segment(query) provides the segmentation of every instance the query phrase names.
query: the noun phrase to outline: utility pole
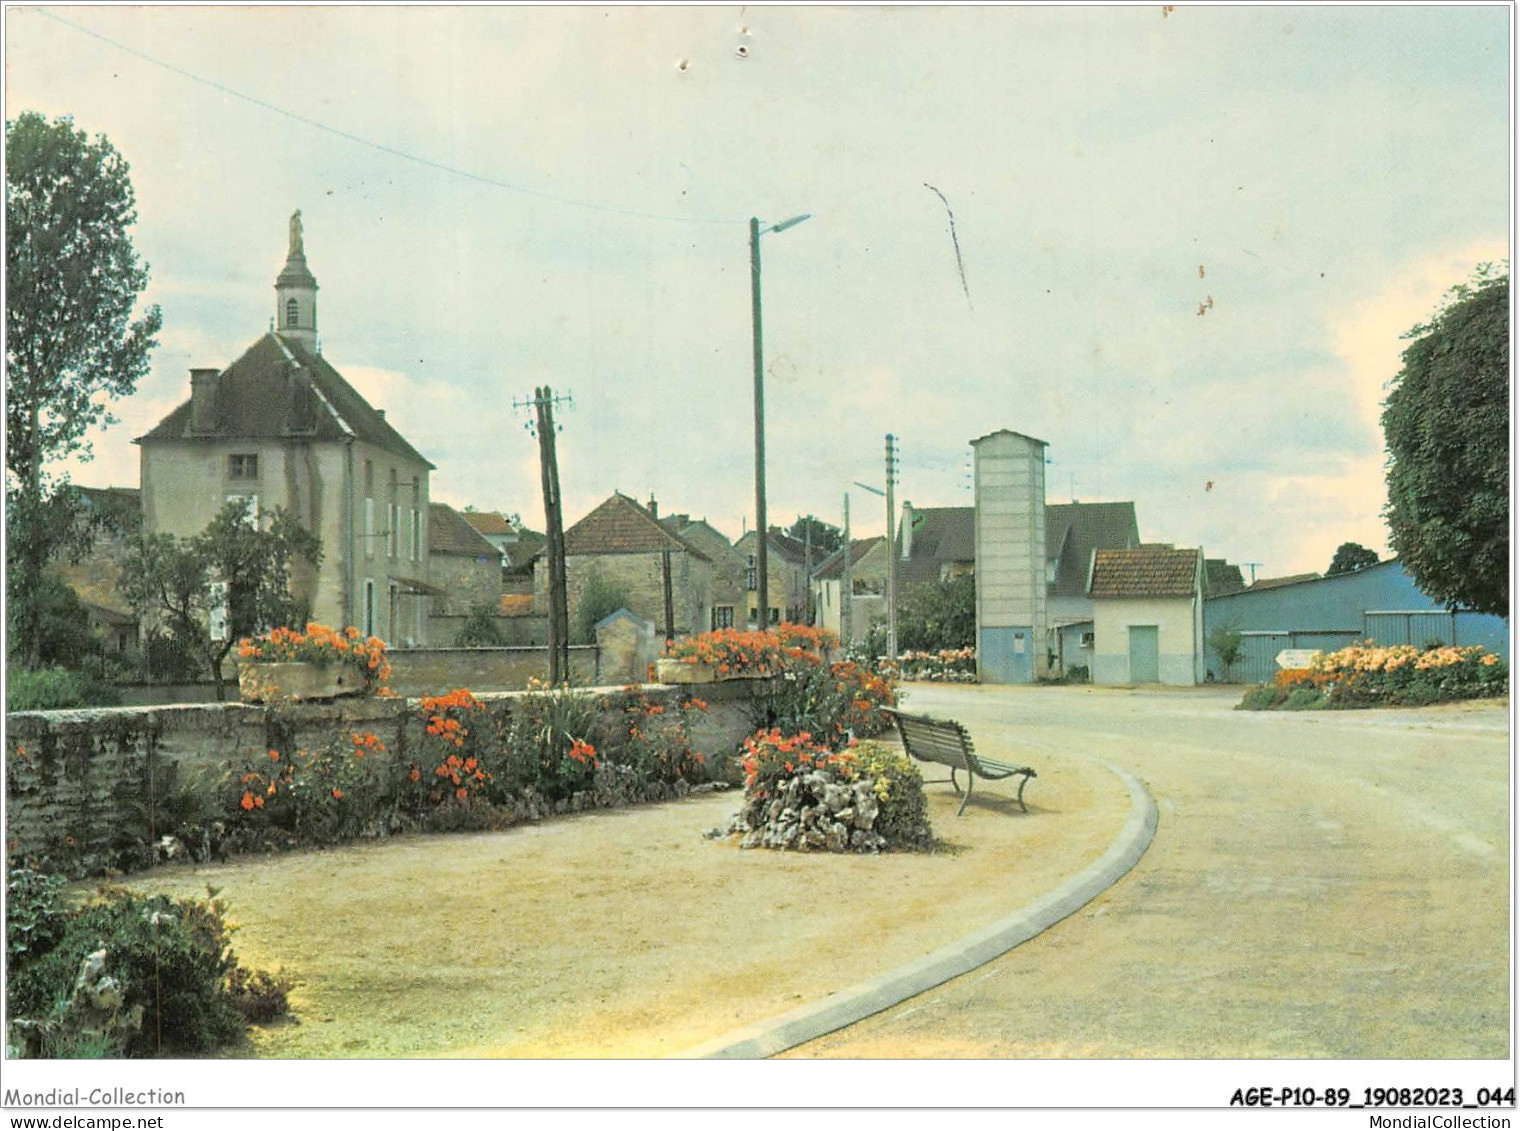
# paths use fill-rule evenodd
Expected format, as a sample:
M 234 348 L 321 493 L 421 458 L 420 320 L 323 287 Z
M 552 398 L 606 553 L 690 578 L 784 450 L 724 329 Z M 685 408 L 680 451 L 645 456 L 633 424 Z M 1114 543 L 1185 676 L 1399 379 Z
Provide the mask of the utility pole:
M 539 446 L 546 529 L 546 556 L 548 563 L 548 624 L 549 681 L 552 687 L 568 681 L 570 676 L 568 648 L 568 615 L 563 522 L 555 440 L 556 427 L 553 417 L 554 405 L 564 403 L 573 407 L 573 398 L 568 395 L 556 396 L 550 387 L 535 388 L 532 401 L 513 403 L 516 408 L 534 407 L 537 419 L 530 429 L 536 431 Z
M 808 522 L 804 528 L 804 573 L 805 585 L 803 610 L 805 623 L 813 624 L 813 606 L 811 584 L 811 537 L 812 523 Z M 814 516 L 809 515 L 810 520 Z
M 853 551 L 850 522 L 849 491 L 844 493 L 843 510 L 843 532 L 844 554 L 842 570 L 840 609 L 840 635 L 842 647 L 847 650 L 853 645 L 851 614 L 852 610 L 853 582 L 852 563 Z
M 750 218 L 750 246 L 752 302 L 753 387 L 756 515 L 757 615 L 757 629 L 763 631 L 768 628 L 768 530 L 766 508 L 763 363 L 761 296 L 760 228 L 758 219 Z
M 661 550 L 664 623 L 664 633 L 667 653 L 673 645 L 675 636 L 671 568 L 671 550 L 667 547 Z
M 886 462 L 886 492 L 886 532 L 888 557 L 886 578 L 888 614 L 888 660 L 895 663 L 898 655 L 897 636 L 897 607 L 896 576 L 897 542 L 895 530 L 895 487 L 897 479 L 897 458 L 896 437 L 888 432 L 885 438 Z

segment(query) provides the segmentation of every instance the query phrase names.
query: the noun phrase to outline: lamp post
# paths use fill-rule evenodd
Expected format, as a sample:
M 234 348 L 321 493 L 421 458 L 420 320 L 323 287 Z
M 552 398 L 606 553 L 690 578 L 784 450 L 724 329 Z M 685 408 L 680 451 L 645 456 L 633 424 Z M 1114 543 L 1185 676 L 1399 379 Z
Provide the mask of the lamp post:
M 781 232 L 808 219 L 810 214 L 802 214 L 762 229 L 757 218 L 750 219 L 750 257 L 751 261 L 755 456 L 757 603 L 757 629 L 768 628 L 768 527 L 766 509 L 763 366 L 761 292 L 760 235 L 774 232 Z

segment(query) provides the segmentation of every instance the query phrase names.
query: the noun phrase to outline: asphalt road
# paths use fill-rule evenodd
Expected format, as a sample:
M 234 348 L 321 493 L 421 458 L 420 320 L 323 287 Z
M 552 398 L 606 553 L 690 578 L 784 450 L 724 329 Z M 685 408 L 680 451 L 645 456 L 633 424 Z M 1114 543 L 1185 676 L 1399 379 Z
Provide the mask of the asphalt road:
M 1031 763 L 1099 757 L 1127 768 L 1145 783 L 1159 804 L 1160 823 L 1153 846 L 1132 872 L 1083 910 L 991 964 L 857 1024 L 791 1051 L 790 1056 L 855 1057 L 1508 1058 L 1509 775 L 1507 703 L 1464 704 L 1431 709 L 1295 713 L 1233 712 L 1239 689 L 1149 690 L 913 686 L 907 708 L 955 717 L 968 726 L 982 751 Z

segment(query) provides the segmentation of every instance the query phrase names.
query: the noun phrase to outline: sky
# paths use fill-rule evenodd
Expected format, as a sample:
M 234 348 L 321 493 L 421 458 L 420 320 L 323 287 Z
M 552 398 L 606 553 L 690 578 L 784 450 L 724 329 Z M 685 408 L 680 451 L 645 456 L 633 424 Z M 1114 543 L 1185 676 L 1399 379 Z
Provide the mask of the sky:
M 881 484 L 885 433 L 900 437 L 899 497 L 920 507 L 971 505 L 969 440 L 1004 427 L 1048 441 L 1047 500 L 1134 501 L 1143 539 L 1203 548 L 1268 576 L 1324 570 L 1342 541 L 1387 551 L 1380 406 L 1409 330 L 1481 262 L 1509 258 L 1509 10 L 1505 7 L 1142 7 L 1017 8 L 15 8 L 5 11 L 6 118 L 32 109 L 107 136 L 130 162 L 140 220 L 132 231 L 165 321 L 151 371 L 71 476 L 84 485 L 137 485 L 139 437 L 189 395 L 189 368 L 228 365 L 268 328 L 292 210 L 301 208 L 325 356 L 434 463 L 433 499 L 542 519 L 537 447 L 520 404 L 540 384 L 570 395 L 557 441 L 567 524 L 616 490 L 707 519 L 733 539 L 754 522 L 752 363 L 748 220 L 811 219 L 762 239 L 768 512 L 773 524 L 810 512 L 837 524 L 848 489 L 856 536 L 882 532 L 883 501 L 853 483 Z

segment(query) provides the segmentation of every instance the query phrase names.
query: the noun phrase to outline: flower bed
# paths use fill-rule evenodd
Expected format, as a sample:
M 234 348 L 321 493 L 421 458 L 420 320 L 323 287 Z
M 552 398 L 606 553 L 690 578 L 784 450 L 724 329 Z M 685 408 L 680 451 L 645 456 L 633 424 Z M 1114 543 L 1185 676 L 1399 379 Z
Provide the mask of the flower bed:
M 745 743 L 745 803 L 730 832 L 741 835 L 740 848 L 871 853 L 894 849 L 923 850 L 933 844 L 921 776 L 909 759 L 899 752 L 870 742 L 834 752 L 805 733 L 789 737 L 774 729 L 756 734 Z
M 898 658 L 898 670 L 902 679 L 913 681 L 972 683 L 977 681 L 975 648 L 970 647 L 955 649 L 943 649 L 936 651 L 910 651 L 901 653 Z
M 1458 700 L 1501 696 L 1507 693 L 1508 667 L 1500 658 L 1478 646 L 1463 647 L 1443 646 L 1420 649 L 1407 645 L 1380 647 L 1370 641 L 1333 652 L 1316 654 L 1309 668 L 1278 671 L 1272 683 L 1249 689 L 1239 707 L 1246 710 L 1347 708 L 1385 706 L 1419 706 Z
M 803 665 L 816 665 L 824 661 L 837 646 L 837 637 L 826 630 L 801 625 L 783 624 L 774 630 L 744 631 L 720 629 L 683 640 L 672 645 L 666 658 L 674 663 L 662 666 L 662 672 L 669 672 L 677 665 L 709 670 L 718 678 L 775 676 Z

